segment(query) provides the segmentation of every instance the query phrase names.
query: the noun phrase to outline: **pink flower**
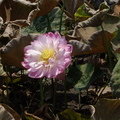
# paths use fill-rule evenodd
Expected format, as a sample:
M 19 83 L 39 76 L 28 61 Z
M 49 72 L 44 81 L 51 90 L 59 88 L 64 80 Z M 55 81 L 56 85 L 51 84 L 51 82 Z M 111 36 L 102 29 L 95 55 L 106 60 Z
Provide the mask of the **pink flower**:
M 71 59 L 72 45 L 66 43 L 68 42 L 65 39 L 65 37 L 61 37 L 61 35 L 57 32 L 54 33 L 50 32 L 46 34 L 41 34 L 37 39 L 30 43 L 32 44 L 27 46 L 24 49 L 25 54 L 24 61 L 23 60 L 22 64 L 26 69 L 27 67 L 28 72 L 28 76 L 34 78 L 40 78 L 44 77 L 51 78 L 55 78 L 61 74 L 61 73 L 65 73 L 65 68 L 66 68 L 70 65 Z

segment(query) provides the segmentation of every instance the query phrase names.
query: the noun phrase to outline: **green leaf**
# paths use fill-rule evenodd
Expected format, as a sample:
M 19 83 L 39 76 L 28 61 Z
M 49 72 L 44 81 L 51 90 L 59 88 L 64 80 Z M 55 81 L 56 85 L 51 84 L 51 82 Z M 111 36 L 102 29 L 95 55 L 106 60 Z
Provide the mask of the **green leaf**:
M 26 116 L 25 115 L 26 120 L 36 120 L 36 119 Z
M 91 120 L 89 116 L 80 114 L 81 113 L 78 113 L 71 109 L 67 109 L 62 112 L 58 114 L 59 118 L 59 120 Z
M 11 78 L 14 80 L 12 81 L 13 83 L 17 83 L 21 81 L 21 78 L 13 78 L 15 77 Z M 7 82 L 7 83 L 11 83 L 11 80 L 10 77 L 5 77 L 5 78 Z
M 120 97 L 120 59 L 115 66 L 113 70 L 111 79 L 110 84 L 112 91 L 115 96 Z
M 99 10 L 108 9 L 109 11 L 110 8 L 107 4 L 106 0 L 104 3 L 103 1 L 100 5 Z
M 71 67 L 70 65 L 68 72 L 66 80 L 67 81 L 66 84 L 68 85 L 66 85 L 68 89 L 73 87 L 78 81 L 79 80 L 80 80 L 82 73 L 80 69 L 79 65 L 72 65 Z
M 118 53 L 114 53 L 116 52 L 113 53 L 117 61 L 120 60 L 120 54 Z
M 76 91 L 84 89 L 88 89 L 92 82 L 98 78 L 103 74 L 103 71 L 99 69 L 99 68 L 94 66 L 94 65 L 90 63 L 86 63 L 88 64 L 85 64 L 81 66 L 80 66 L 82 74 L 81 78 L 80 78 L 75 86 L 74 85 L 75 90 L 78 90 Z
M 67 81 L 66 83 L 67 89 L 68 87 L 70 88 L 74 86 L 75 90 L 79 91 L 80 90 L 84 89 L 88 89 L 92 82 L 98 78 L 103 74 L 103 71 L 97 67 L 96 68 L 93 64 L 89 63 L 86 63 L 88 64 L 80 65 L 74 65 L 70 66 L 68 72 L 66 80 Z
M 117 31 L 117 33 L 113 39 L 111 41 L 112 46 L 113 50 L 117 53 L 120 53 L 120 27 Z
M 89 7 L 87 4 L 84 4 L 80 6 L 77 10 L 74 15 L 75 17 L 76 22 L 78 19 L 79 21 L 83 19 L 86 19 L 92 16 L 92 15 L 88 13 L 86 9 Z

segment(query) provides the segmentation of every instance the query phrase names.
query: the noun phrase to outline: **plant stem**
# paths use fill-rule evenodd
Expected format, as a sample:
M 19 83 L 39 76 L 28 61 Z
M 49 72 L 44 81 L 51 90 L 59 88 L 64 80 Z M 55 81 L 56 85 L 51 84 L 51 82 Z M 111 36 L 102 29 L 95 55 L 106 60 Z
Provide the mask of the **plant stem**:
M 112 71 L 112 63 L 111 54 L 111 50 L 109 46 L 109 41 L 105 33 L 103 26 L 101 25 L 102 30 L 104 35 L 105 40 L 105 44 L 107 52 L 107 54 L 109 62 L 109 69 L 111 73 Z
M 109 84 L 107 84 L 103 86 L 103 88 L 99 94 L 98 98 L 100 98 L 103 92 L 107 86 Z M 106 83 L 107 83 L 111 80 L 109 78 Z
M 47 32 L 50 32 L 52 30 L 50 20 L 48 14 L 46 16 L 48 25 L 47 30 Z
M 55 111 L 56 99 L 56 95 L 57 85 L 57 81 L 56 78 L 54 82 L 52 78 L 53 88 L 53 112 Z
M 43 91 L 44 91 L 43 88 L 43 82 L 42 84 L 43 80 L 44 79 L 40 79 L 40 106 L 43 106 L 44 102 Z
M 9 92 L 8 85 L 8 81 L 6 77 L 6 87 L 7 99 L 7 104 L 9 104 Z
M 79 103 L 79 110 L 80 110 L 81 98 L 81 90 L 80 90 L 78 95 Z
M 64 97 L 65 109 L 67 109 L 67 99 L 66 86 L 66 79 L 64 82 Z
M 61 34 L 62 23 L 62 19 L 64 10 L 65 4 L 65 0 L 63 1 L 63 5 L 61 10 L 62 12 L 61 13 L 60 22 L 59 26 L 60 24 L 59 29 L 59 33 Z

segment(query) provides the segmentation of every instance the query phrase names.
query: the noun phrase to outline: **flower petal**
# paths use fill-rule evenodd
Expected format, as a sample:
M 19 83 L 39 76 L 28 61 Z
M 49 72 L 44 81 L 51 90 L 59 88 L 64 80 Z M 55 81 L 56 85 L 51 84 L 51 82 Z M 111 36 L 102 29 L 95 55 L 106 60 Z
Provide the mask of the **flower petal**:
M 65 78 L 61 76 L 65 76 L 64 72 L 65 70 L 69 65 L 71 61 L 71 58 L 72 46 L 66 43 L 68 42 L 65 39 L 65 37 L 63 37 L 57 32 L 54 33 L 50 32 L 49 33 L 41 34 L 40 35 L 35 41 L 31 42 L 31 45 L 26 46 L 24 49 L 25 55 L 24 60 L 21 64 L 26 68 L 27 68 L 29 77 L 36 78 L 40 78 L 44 77 L 51 78 L 57 78 L 62 79 Z M 46 51 L 53 51 L 52 55 L 48 55 L 47 59 L 44 59 L 43 55 L 44 54 L 42 53 Z

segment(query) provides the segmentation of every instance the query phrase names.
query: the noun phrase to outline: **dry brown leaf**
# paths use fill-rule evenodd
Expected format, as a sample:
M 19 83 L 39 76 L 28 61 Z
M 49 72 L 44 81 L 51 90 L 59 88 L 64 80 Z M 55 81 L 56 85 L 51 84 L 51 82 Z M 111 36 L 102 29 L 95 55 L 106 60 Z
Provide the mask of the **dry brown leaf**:
M 19 19 L 27 19 L 28 15 L 30 12 L 31 11 L 36 8 L 37 4 L 38 3 L 31 3 L 30 1 L 24 0 L 13 0 L 15 1 L 11 0 L 7 1 L 9 0 L 2 0 L 0 3 L 0 16 L 3 18 L 4 22 L 9 21 L 13 21 Z M 10 15 L 8 18 L 8 14 Z
M 95 113 L 92 118 L 92 120 L 120 120 L 120 113 L 119 115 L 120 111 L 120 100 L 114 99 L 100 99 L 96 105 L 95 112 Z
M 70 40 L 69 43 L 73 45 L 73 50 L 72 54 L 73 56 L 76 55 L 88 54 L 101 53 L 106 53 L 107 48 L 106 47 L 106 42 L 104 34 L 102 31 L 99 31 L 97 32 L 92 35 L 91 35 L 89 39 L 86 39 L 86 43 L 77 41 L 78 40 Z M 105 30 L 106 37 L 107 35 L 108 43 L 109 47 L 111 47 L 110 41 L 113 37 L 114 36 L 110 33 L 106 31 Z M 87 37 L 82 36 L 82 37 L 86 38 Z
M 50 116 L 49 112 L 49 109 L 47 105 L 48 104 L 44 104 L 44 105 L 39 108 L 41 109 L 39 109 L 32 114 L 31 113 L 27 113 L 25 110 L 25 116 L 31 118 L 32 120 L 32 118 L 36 120 L 52 120 L 54 119 Z
M 0 31 L 2 29 L 3 21 L 2 17 L 0 17 Z
M 113 11 L 114 11 L 113 15 L 119 16 L 120 14 L 120 1 L 114 6 Z
M 87 41 L 92 35 L 98 31 L 98 28 L 96 27 L 83 27 L 85 28 L 80 28 L 76 29 L 75 34 L 75 36 L 80 37 L 82 37 L 80 38 L 86 42 L 87 42 Z
M 100 31 L 96 33 L 91 36 L 89 40 L 88 38 L 88 44 L 92 50 L 92 51 L 89 52 L 92 53 L 105 53 L 107 49 L 106 45 L 107 46 L 110 48 L 111 46 L 110 41 L 112 40 L 113 36 L 112 34 L 106 31 L 105 32 L 106 35 L 108 40 L 108 45 L 106 42 L 104 34 L 102 31 Z
M 91 50 L 90 46 L 82 42 L 75 40 L 70 40 L 69 43 L 72 44 L 73 47 L 72 56 L 78 55 L 85 54 Z
M 28 16 L 28 21 L 23 19 L 24 20 L 19 20 L 11 21 L 8 23 L 10 23 L 23 27 L 29 26 L 31 21 L 29 21 L 29 17 Z M 32 18 L 31 17 L 31 19 L 32 19 Z
M 39 7 L 37 7 L 41 10 L 40 11 L 37 15 L 38 16 L 42 16 L 46 14 L 52 10 L 59 2 L 61 0 L 40 0 L 39 5 Z
M 11 108 L 7 105 L 2 103 L 0 105 L 0 119 L 3 120 L 22 120 L 22 119 L 18 114 L 17 112 L 16 112 Z
M 0 37 L 9 37 L 11 39 L 18 37 L 19 37 L 20 33 L 20 27 L 14 24 L 10 23 L 6 26 L 6 27 L 5 31 L 3 33 Z
M 0 15 L 3 19 L 4 23 L 7 22 L 11 21 L 12 23 L 12 21 L 17 24 L 17 22 L 18 22 L 18 25 L 22 25 L 22 27 L 26 26 L 24 25 L 29 25 L 30 22 L 37 16 L 41 16 L 46 14 L 52 10 L 59 2 L 59 0 L 41 0 L 36 2 L 36 0 L 8 0 L 10 1 L 6 0 L 2 0 L 1 2 L 0 0 Z M 21 24 L 23 22 L 24 23 L 23 25 Z M 26 22 L 25 24 L 25 20 L 27 20 Z M 15 21 L 18 20 L 19 20 L 19 21 Z M 21 20 L 21 22 L 20 21 Z
M 109 14 L 107 14 L 104 19 L 102 25 L 104 29 L 105 30 L 111 33 L 112 33 L 116 32 L 120 23 L 120 18 L 117 16 Z
M 43 120 L 43 119 L 36 116 L 30 113 L 25 112 L 26 119 L 28 116 L 29 119 L 42 120 Z
M 1 63 L 1 56 L 0 59 L 0 77 L 3 76 L 7 76 L 6 72 L 3 70 L 3 65 Z M 0 88 L 1 86 L 2 78 L 0 82 Z
M 38 0 L 40 1 L 32 0 L 1 0 L 0 3 L 0 28 L 1 32 L 0 39 L 0 46 L 6 45 L 12 38 L 18 38 L 20 36 L 21 28 L 21 27 L 25 27 L 29 25 L 33 20 L 35 17 L 47 14 L 51 10 L 59 3 L 59 0 Z
M 7 23 L 9 24 L 4 25 L 4 29 L 0 31 L 3 33 L 0 35 L 0 43 L 2 46 L 7 44 L 11 39 L 16 38 L 20 36 L 21 29 L 20 26 L 18 26 L 12 23 Z
M 98 12 L 94 15 L 86 20 L 85 20 L 81 22 L 79 22 L 77 27 L 87 27 L 92 26 L 93 27 L 100 26 L 102 23 L 106 14 L 108 11 L 108 9 L 103 9 L 103 10 Z
M 43 104 L 45 105 L 41 106 L 38 110 L 33 113 L 34 115 L 39 117 L 45 120 L 52 120 L 52 118 L 49 113 L 49 108 L 47 104 Z
M 66 14 L 70 17 L 73 18 L 74 18 L 74 14 L 78 8 L 79 7 L 84 3 L 84 0 L 65 0 L 65 4 L 66 10 L 67 11 Z M 64 2 L 64 0 L 61 1 Z M 68 15 L 67 13 L 68 12 Z
M 13 40 L 9 42 L 6 46 L 2 48 L 1 53 L 1 60 L 2 64 L 4 64 L 16 66 L 22 68 L 23 68 L 21 64 L 22 60 L 23 62 L 24 54 L 24 47 L 30 44 L 30 42 L 34 40 L 38 35 L 39 34 L 28 35 L 30 34 L 22 36 L 19 38 L 11 39 Z

